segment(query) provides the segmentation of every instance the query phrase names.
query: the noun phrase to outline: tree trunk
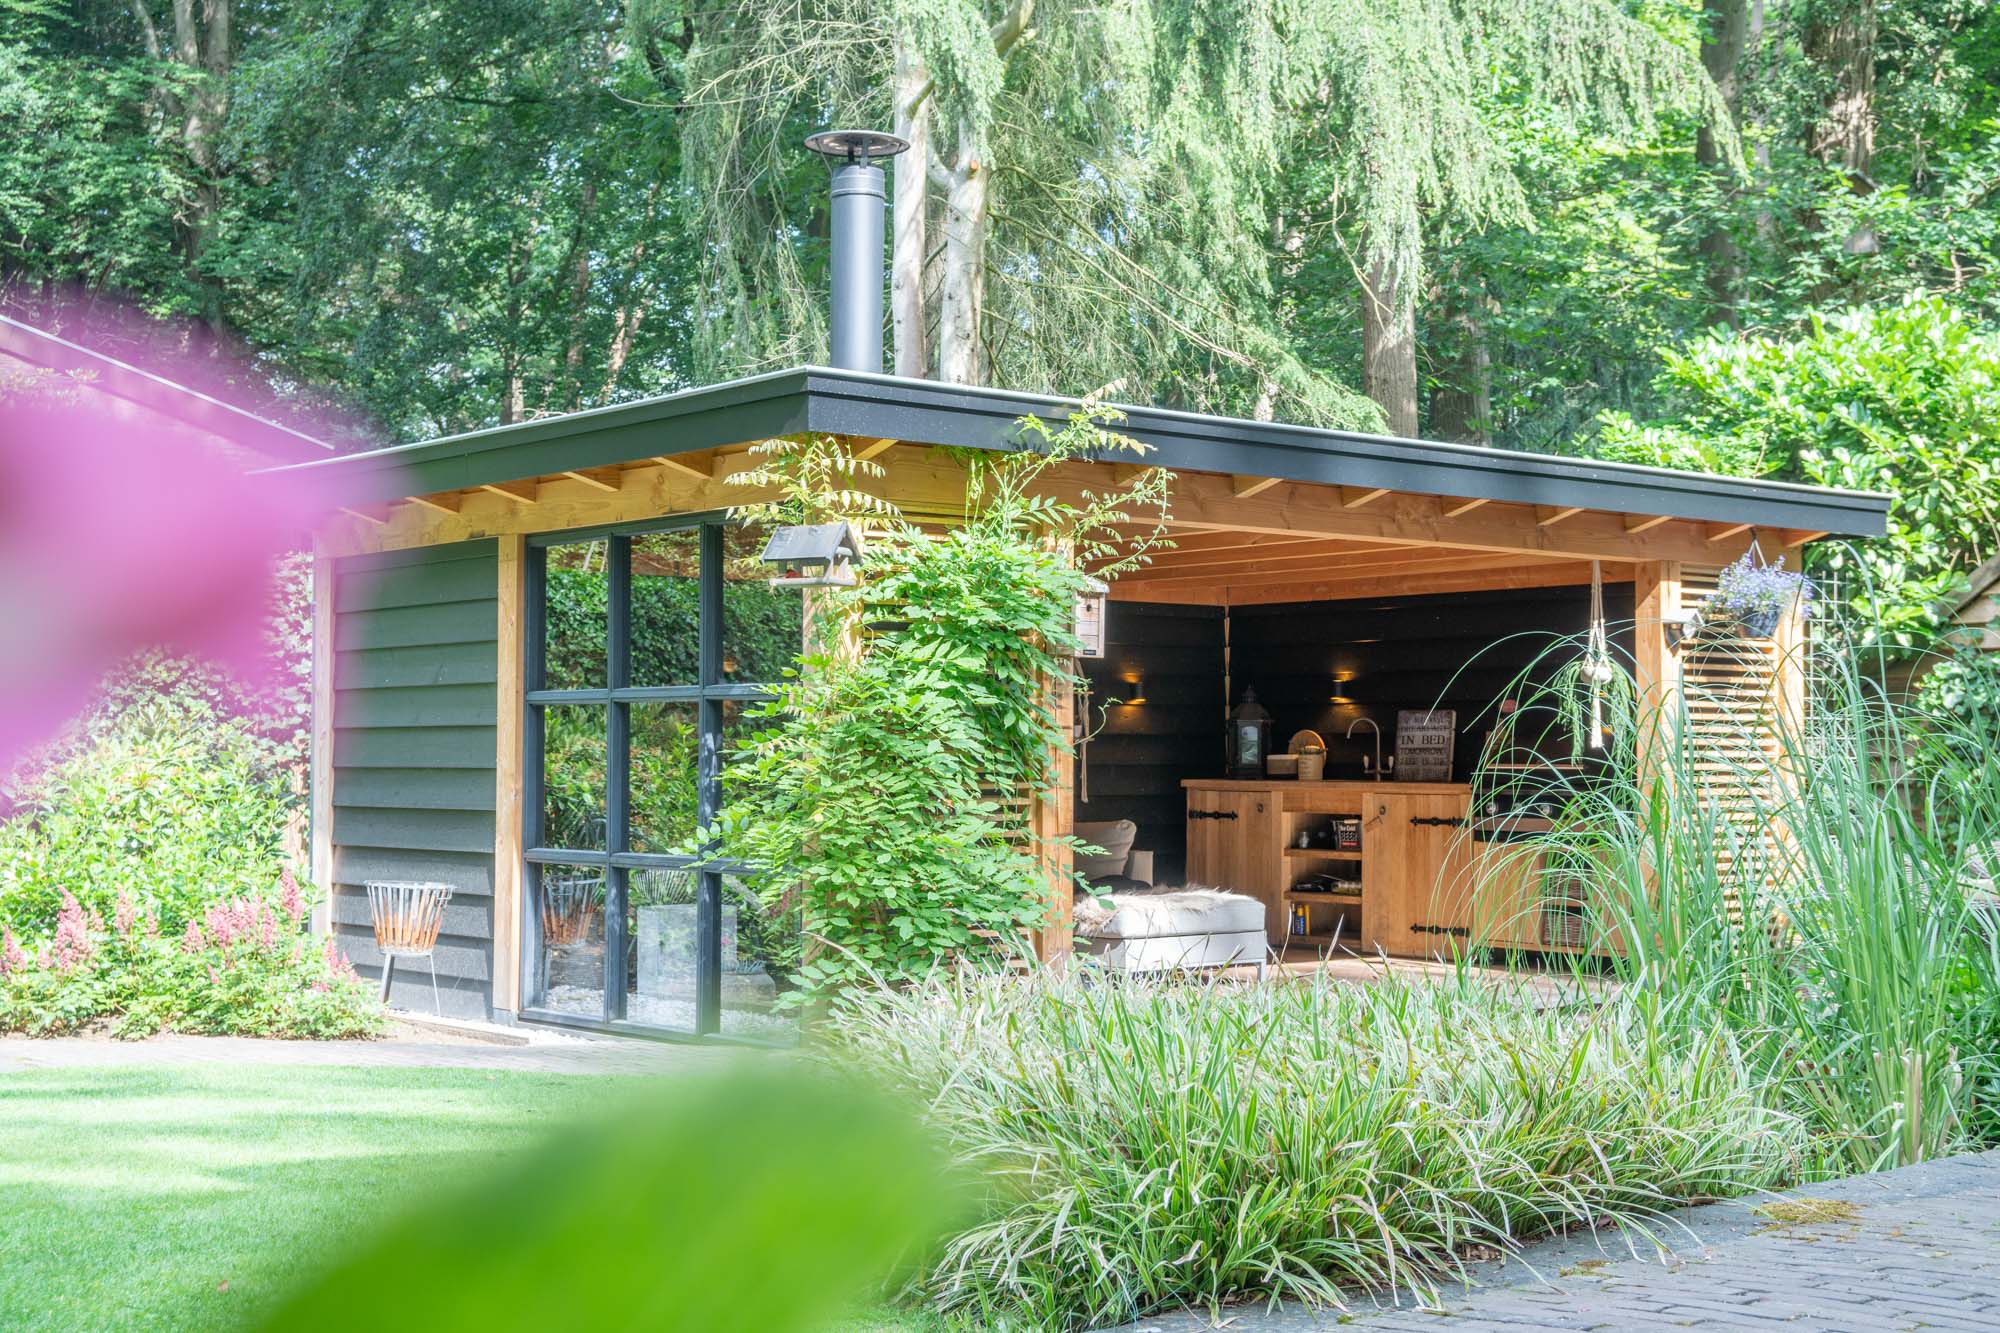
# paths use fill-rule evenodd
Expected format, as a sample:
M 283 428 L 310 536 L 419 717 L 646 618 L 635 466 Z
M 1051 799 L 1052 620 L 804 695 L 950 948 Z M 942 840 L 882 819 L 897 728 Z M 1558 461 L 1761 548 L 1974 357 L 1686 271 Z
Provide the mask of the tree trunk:
M 1407 297 L 1390 264 L 1384 259 L 1370 259 L 1362 273 L 1363 392 L 1383 411 L 1387 431 L 1392 435 L 1414 439 L 1418 429 L 1417 385 L 1414 304 Z
M 1854 190 L 1865 193 L 1874 188 L 1870 173 L 1874 149 L 1875 48 L 1877 29 L 1874 0 L 1852 0 L 1843 10 L 1825 15 L 1806 27 L 1802 44 L 1807 55 L 1832 77 L 1810 147 L 1823 161 L 1844 169 Z M 1844 247 L 1849 255 L 1872 254 L 1879 248 L 1873 230 L 1862 225 L 1847 238 Z
M 930 373 L 924 287 L 928 247 L 926 218 L 928 175 L 930 167 L 930 80 L 920 58 L 907 47 L 898 45 L 895 70 L 895 133 L 909 142 L 909 150 L 895 158 L 892 217 L 891 310 L 894 354 L 893 367 L 897 375 L 920 378 Z
M 1703 13 L 1704 27 L 1700 53 L 1703 65 L 1716 86 L 1734 125 L 1741 128 L 1742 60 L 1749 42 L 1751 26 L 1749 0 L 1705 0 Z M 1742 277 L 1742 254 L 1720 216 L 1699 242 L 1716 322 L 1737 327 L 1735 294 Z M 1704 124 L 1697 133 L 1697 160 L 1725 190 L 1729 169 L 1714 130 Z
M 150 0 L 131 0 L 148 55 L 180 66 L 193 76 L 183 81 L 159 81 L 148 95 L 148 107 L 160 121 L 178 121 L 177 134 L 191 169 L 188 190 L 174 220 L 175 240 L 190 279 L 200 293 L 201 318 L 217 333 L 222 329 L 221 288 L 214 278 L 201 272 L 200 263 L 220 208 L 219 145 L 230 104 L 230 78 L 233 60 L 233 0 L 172 0 L 171 46 L 164 46 L 148 5 Z
M 951 383 L 982 384 L 987 380 L 982 338 L 987 212 L 987 174 L 978 153 L 972 126 L 961 127 L 957 156 L 947 175 L 943 218 L 944 248 L 939 310 L 938 360 L 939 378 Z
M 1448 340 L 1446 374 L 1431 393 L 1428 437 L 1461 443 L 1485 445 L 1491 442 L 1492 411 L 1491 390 L 1491 359 L 1482 306 L 1486 298 L 1474 292 L 1469 301 L 1454 287 L 1455 294 L 1446 298 L 1443 325 Z

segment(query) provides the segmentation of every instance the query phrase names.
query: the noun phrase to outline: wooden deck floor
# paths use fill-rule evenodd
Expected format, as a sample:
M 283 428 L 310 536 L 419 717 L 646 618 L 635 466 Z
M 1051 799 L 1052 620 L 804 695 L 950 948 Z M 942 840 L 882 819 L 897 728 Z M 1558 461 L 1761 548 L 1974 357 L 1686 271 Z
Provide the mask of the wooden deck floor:
M 1292 948 L 1266 967 L 1266 981 L 1319 976 L 1342 984 L 1371 985 L 1392 977 L 1401 982 L 1453 979 L 1460 972 L 1456 964 L 1420 958 L 1365 956 L 1344 951 L 1328 952 Z M 1565 967 L 1545 968 L 1526 963 L 1514 969 L 1476 965 L 1466 969 L 1474 979 L 1497 986 L 1526 983 L 1550 1003 L 1612 993 L 1619 984 L 1610 978 L 1576 973 Z M 1257 974 L 1253 967 L 1228 968 L 1223 975 L 1232 980 L 1254 982 Z

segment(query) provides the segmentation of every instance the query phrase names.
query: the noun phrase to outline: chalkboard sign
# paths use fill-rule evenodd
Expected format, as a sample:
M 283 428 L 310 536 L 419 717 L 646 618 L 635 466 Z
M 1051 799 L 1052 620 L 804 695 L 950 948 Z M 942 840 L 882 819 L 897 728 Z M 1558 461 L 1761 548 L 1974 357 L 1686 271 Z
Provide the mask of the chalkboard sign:
M 1398 712 L 1395 755 L 1396 763 L 1395 779 L 1402 781 L 1447 782 L 1451 779 L 1456 733 L 1456 710 L 1438 710 L 1424 711 L 1404 710 Z

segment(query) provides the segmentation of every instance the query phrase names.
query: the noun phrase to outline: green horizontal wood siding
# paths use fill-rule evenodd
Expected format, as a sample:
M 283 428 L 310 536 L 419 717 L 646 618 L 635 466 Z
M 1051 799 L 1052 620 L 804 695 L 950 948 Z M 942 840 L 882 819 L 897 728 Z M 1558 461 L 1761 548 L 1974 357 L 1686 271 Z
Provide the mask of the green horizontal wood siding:
M 334 892 L 331 917 L 336 940 L 362 973 L 378 977 L 383 958 L 376 948 L 363 884 L 371 879 L 447 882 L 453 890 L 435 956 L 440 998 L 446 1013 L 483 1018 L 490 1012 L 497 674 L 497 547 L 491 540 L 342 559 L 335 570 L 333 798 Z M 430 966 L 422 961 L 397 961 L 391 1002 L 422 1012 L 432 1005 Z

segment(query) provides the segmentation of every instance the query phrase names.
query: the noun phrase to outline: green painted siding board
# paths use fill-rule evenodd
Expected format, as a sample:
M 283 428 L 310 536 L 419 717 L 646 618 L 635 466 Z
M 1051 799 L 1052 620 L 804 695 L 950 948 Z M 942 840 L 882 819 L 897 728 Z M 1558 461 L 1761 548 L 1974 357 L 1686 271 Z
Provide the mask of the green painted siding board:
M 381 767 L 475 769 L 491 774 L 494 768 L 497 742 L 493 726 L 416 728 L 398 727 L 336 729 L 333 760 L 338 768 Z
M 494 822 L 491 813 L 447 811 L 423 811 L 342 805 L 338 791 L 334 811 L 334 841 L 339 844 L 420 851 L 440 850 L 465 852 L 492 851 Z
M 351 571 L 336 583 L 336 611 L 341 614 L 492 599 L 495 568 L 491 560 L 477 556 L 376 571 Z
M 493 645 L 497 636 L 497 608 L 494 600 L 442 603 L 431 606 L 406 607 L 372 611 L 358 611 L 337 617 L 334 647 L 339 651 L 425 645 L 449 645 L 454 644 Z
M 433 685 L 494 684 L 497 677 L 497 662 L 484 644 L 445 647 L 419 646 L 350 651 L 336 655 L 335 678 L 343 688 L 372 688 Z
M 356 767 L 342 773 L 341 800 L 348 805 L 492 813 L 496 791 L 493 773 L 470 769 Z
M 493 891 L 493 871 L 491 854 L 408 850 L 349 846 L 336 849 L 334 865 L 334 881 L 355 886 L 367 880 L 403 879 L 451 883 L 456 896 L 491 898 Z
M 336 691 L 335 714 L 342 726 L 365 728 L 475 727 L 495 722 L 495 689 L 490 686 L 439 686 L 431 687 L 400 687 Z

